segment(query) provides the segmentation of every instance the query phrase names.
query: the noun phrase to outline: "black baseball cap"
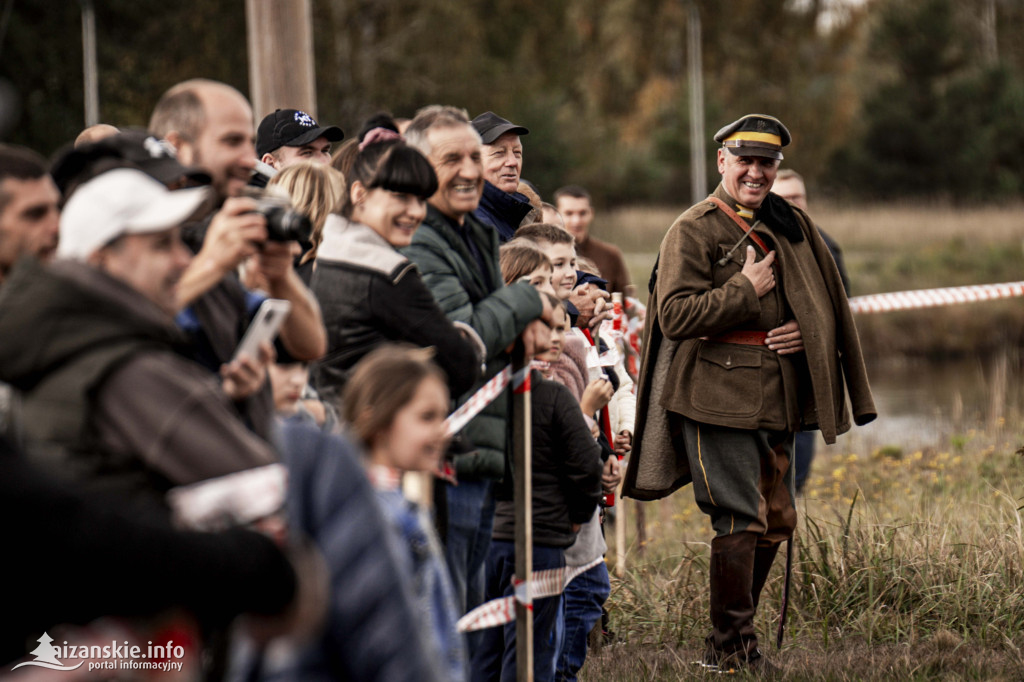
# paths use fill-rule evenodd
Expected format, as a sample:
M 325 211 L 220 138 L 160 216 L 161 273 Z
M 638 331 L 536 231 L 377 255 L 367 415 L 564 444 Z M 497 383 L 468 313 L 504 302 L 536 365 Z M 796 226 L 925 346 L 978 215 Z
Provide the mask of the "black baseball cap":
M 299 147 L 310 143 L 322 136 L 334 143 L 344 138 L 344 132 L 337 126 L 319 126 L 312 116 L 302 111 L 294 109 L 279 109 L 264 117 L 257 130 L 256 151 L 259 158 L 284 146 Z
M 525 127 L 514 124 L 492 112 L 488 111 L 478 116 L 472 120 L 472 125 L 480 135 L 484 144 L 491 144 L 502 135 L 509 132 L 513 132 L 517 135 L 526 135 L 530 131 Z

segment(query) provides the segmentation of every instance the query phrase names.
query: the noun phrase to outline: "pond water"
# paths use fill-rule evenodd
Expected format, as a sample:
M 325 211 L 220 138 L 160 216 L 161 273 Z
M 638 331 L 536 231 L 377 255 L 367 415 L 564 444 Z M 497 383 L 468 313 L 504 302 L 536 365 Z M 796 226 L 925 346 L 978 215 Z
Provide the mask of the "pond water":
M 1024 384 L 1021 380 L 1023 352 L 1017 348 L 1008 348 L 985 356 L 937 361 L 888 361 L 869 365 L 868 370 L 875 402 L 879 417 L 867 426 L 857 427 L 839 438 L 835 445 L 825 449 L 823 441 L 818 444 L 824 451 L 867 452 L 886 445 L 914 448 L 945 445 L 952 434 L 1001 426 L 1009 434 L 1021 434 L 1024 411 Z

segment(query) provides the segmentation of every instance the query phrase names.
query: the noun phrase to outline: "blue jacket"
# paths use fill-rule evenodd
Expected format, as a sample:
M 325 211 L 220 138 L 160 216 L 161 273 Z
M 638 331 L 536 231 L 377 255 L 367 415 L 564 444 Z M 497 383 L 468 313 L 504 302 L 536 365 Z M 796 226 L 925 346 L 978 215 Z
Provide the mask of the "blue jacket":
M 499 239 L 502 244 L 512 239 L 521 222 L 533 208 L 525 195 L 517 192 L 507 193 L 499 189 L 490 183 L 485 181 L 484 191 L 478 207 L 472 214 L 479 221 L 496 229 L 498 233 Z
M 269 656 L 256 666 L 252 658 L 239 664 L 238 655 L 228 680 L 301 681 L 351 680 L 389 682 L 432 682 L 445 679 L 431 653 L 429 634 L 419 632 L 410 577 L 401 558 L 401 542 L 383 515 L 356 451 L 348 441 L 301 423 L 285 422 L 281 428 L 282 449 L 289 474 L 287 500 L 291 533 L 296 537 L 309 537 L 322 554 L 327 565 L 329 587 L 327 620 L 320 640 L 279 660 Z

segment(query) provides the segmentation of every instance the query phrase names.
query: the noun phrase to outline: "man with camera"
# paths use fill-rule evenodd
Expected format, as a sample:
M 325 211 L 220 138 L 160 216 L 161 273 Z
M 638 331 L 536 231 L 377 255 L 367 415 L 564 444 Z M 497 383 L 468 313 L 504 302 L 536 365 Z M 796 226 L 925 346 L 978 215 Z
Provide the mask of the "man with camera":
M 262 298 L 244 289 L 236 276 L 237 267 L 251 255 L 267 284 L 269 297 L 290 300 L 291 311 L 280 332 L 281 348 L 300 362 L 318 358 L 326 350 L 326 336 L 317 302 L 292 267 L 294 240 L 275 220 L 269 224 L 258 200 L 243 195 L 256 163 L 252 109 L 243 95 L 227 84 L 195 78 L 173 86 L 159 100 L 150 119 L 149 131 L 173 145 L 183 165 L 201 167 L 210 174 L 215 195 L 207 218 L 186 226 L 183 237 L 196 254 L 178 284 L 177 305 L 184 310 L 177 320 L 197 340 L 197 360 L 224 377 L 224 387 L 252 429 L 265 436 L 274 409 L 265 377 L 272 354 L 268 346 L 257 358 L 232 359 L 239 340 Z

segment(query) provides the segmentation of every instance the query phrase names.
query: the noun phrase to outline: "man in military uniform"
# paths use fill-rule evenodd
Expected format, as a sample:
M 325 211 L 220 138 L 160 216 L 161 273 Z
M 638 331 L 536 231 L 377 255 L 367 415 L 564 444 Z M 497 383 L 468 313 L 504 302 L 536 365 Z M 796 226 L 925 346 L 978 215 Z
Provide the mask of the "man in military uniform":
M 775 668 L 761 655 L 753 622 L 759 597 L 781 542 L 791 537 L 796 525 L 792 468 L 794 431 L 820 429 L 827 443 L 851 427 L 843 386 L 848 385 L 854 421 L 860 425 L 876 417 L 857 335 L 840 277 L 829 251 L 806 214 L 769 192 L 791 134 L 778 119 L 752 113 L 721 129 L 715 137 L 721 182 L 712 195 L 683 213 L 666 233 L 652 279 L 638 397 L 637 426 L 623 494 L 642 500 L 661 498 L 692 481 L 697 504 L 709 516 L 716 535 L 711 545 L 710 590 L 712 631 L 706 640 L 705 664 L 723 667 L 744 666 L 767 672 Z

